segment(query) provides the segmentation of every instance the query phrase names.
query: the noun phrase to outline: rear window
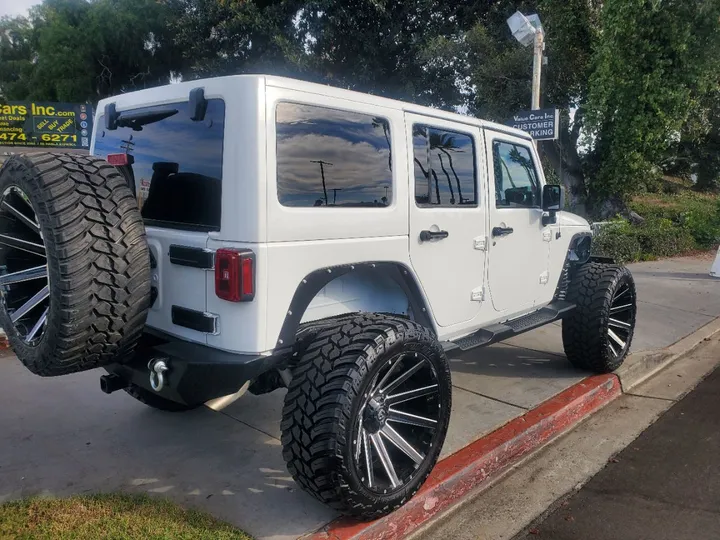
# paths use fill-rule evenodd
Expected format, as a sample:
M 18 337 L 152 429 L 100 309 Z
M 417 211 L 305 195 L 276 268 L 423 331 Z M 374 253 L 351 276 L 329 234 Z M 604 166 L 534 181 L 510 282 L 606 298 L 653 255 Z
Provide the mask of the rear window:
M 209 99 L 204 120 L 195 122 L 190 119 L 189 102 L 169 104 L 132 110 L 132 118 L 138 118 L 131 127 L 119 127 L 114 130 L 104 129 L 104 117 L 99 118 L 94 154 L 105 159 L 110 154 L 129 154 L 131 165 L 119 167 L 135 187 L 139 207 L 145 224 L 187 230 L 219 230 L 221 213 L 221 190 L 225 104 L 221 99 Z

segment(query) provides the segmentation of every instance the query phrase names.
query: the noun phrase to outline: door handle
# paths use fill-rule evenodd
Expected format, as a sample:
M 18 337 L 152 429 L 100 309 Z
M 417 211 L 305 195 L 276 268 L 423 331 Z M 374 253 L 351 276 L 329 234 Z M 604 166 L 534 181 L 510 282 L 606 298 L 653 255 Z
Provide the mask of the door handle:
M 420 232 L 420 241 L 424 242 L 434 240 L 439 240 L 447 238 L 450 234 L 446 231 L 436 231 L 424 230 Z
M 513 233 L 514 229 L 510 227 L 494 227 L 492 230 L 492 236 L 495 237 L 502 236 L 506 236 Z

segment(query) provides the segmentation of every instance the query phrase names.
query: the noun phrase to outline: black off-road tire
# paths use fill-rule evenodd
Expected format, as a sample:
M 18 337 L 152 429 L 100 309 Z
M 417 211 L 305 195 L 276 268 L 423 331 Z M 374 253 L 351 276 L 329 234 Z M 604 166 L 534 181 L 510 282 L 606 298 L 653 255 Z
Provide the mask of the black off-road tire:
M 136 385 L 132 385 L 124 389 L 126 393 L 147 406 L 160 410 L 170 412 L 184 412 L 198 408 L 202 404 L 192 405 L 188 405 L 172 401 L 164 398 L 155 393 Z
M 320 331 L 305 350 L 295 368 L 283 407 L 282 433 L 283 455 L 289 470 L 296 482 L 317 499 L 344 514 L 364 519 L 374 519 L 393 511 L 411 498 L 422 485 L 437 461 L 448 427 L 451 405 L 451 382 L 449 364 L 442 348 L 429 330 L 407 319 L 375 314 L 361 314 L 341 320 L 337 325 Z M 387 359 L 399 352 L 420 351 L 431 360 L 438 377 L 439 398 L 441 402 L 436 441 L 410 481 L 393 492 L 381 494 L 366 489 L 352 464 L 352 427 L 362 396 Z
M 575 271 L 568 290 L 567 300 L 578 306 L 572 315 L 564 319 L 562 325 L 562 334 L 565 353 L 569 361 L 576 367 L 602 374 L 612 372 L 621 366 L 629 352 L 634 331 L 636 312 L 636 291 L 633 277 L 628 269 L 620 266 L 590 262 L 581 266 Z M 617 355 L 613 354 L 609 346 L 608 326 L 612 301 L 619 290 L 625 286 L 629 287 L 628 301 L 633 305 L 628 314 L 629 332 L 626 341 L 626 345 Z
M 0 307 L 0 324 L 7 333 L 11 347 L 26 367 L 40 376 L 57 376 L 86 370 L 113 363 L 122 363 L 131 357 L 143 330 L 150 302 L 150 262 L 144 227 L 136 201 L 123 176 L 104 160 L 91 156 L 42 153 L 12 157 L 0 168 L 0 193 L 13 186 L 22 190 L 29 198 L 39 224 L 47 255 L 50 298 L 45 330 L 38 342 L 27 344 L 14 328 L 4 301 Z

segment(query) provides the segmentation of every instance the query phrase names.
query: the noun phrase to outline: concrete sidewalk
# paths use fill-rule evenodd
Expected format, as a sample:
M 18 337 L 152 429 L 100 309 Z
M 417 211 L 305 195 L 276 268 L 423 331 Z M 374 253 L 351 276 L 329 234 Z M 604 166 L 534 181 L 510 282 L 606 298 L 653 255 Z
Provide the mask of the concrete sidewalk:
M 41 379 L 30 374 L 12 357 L 0 360 L 0 427 L 5 445 L 0 446 L 0 501 L 40 493 L 56 495 L 120 489 L 163 494 L 179 502 L 200 507 L 260 538 L 293 538 L 315 531 L 337 516 L 296 487 L 286 470 L 281 456 L 279 427 L 283 390 L 262 396 L 247 395 L 220 414 L 204 409 L 182 414 L 165 414 L 149 409 L 119 392 L 108 397 L 99 391 L 98 370 L 55 379 Z M 501 344 L 464 353 L 453 351 L 450 355 L 454 384 L 453 415 L 442 457 L 448 456 L 578 382 L 588 374 L 573 369 L 563 356 L 559 325 L 550 325 Z M 713 260 L 705 258 L 688 258 L 631 265 L 637 282 L 640 307 L 633 352 L 663 348 L 720 316 L 720 283 L 707 276 Z

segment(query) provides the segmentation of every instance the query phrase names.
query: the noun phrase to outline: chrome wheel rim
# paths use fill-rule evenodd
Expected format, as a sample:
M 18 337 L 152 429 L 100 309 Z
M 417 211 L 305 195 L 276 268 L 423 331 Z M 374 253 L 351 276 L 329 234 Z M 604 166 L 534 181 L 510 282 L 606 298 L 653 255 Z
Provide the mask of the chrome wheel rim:
M 36 213 L 28 196 L 18 186 L 11 186 L 3 192 L 0 202 L 0 290 L 3 306 L 18 336 L 28 345 L 35 345 L 41 340 L 46 328 L 50 300 L 46 250 Z
M 364 395 L 356 420 L 355 435 L 353 439 L 354 463 L 357 474 L 365 488 L 374 492 L 384 494 L 400 489 L 412 480 L 434 445 L 438 444 L 437 437 L 442 408 L 439 392 L 439 383 L 436 371 L 429 359 L 418 353 L 398 354 L 389 360 L 376 374 Z
M 628 348 L 633 327 L 635 304 L 630 284 L 625 282 L 616 290 L 612 300 L 609 314 L 607 332 L 608 337 L 607 344 L 609 351 L 613 357 L 618 357 L 624 354 Z

